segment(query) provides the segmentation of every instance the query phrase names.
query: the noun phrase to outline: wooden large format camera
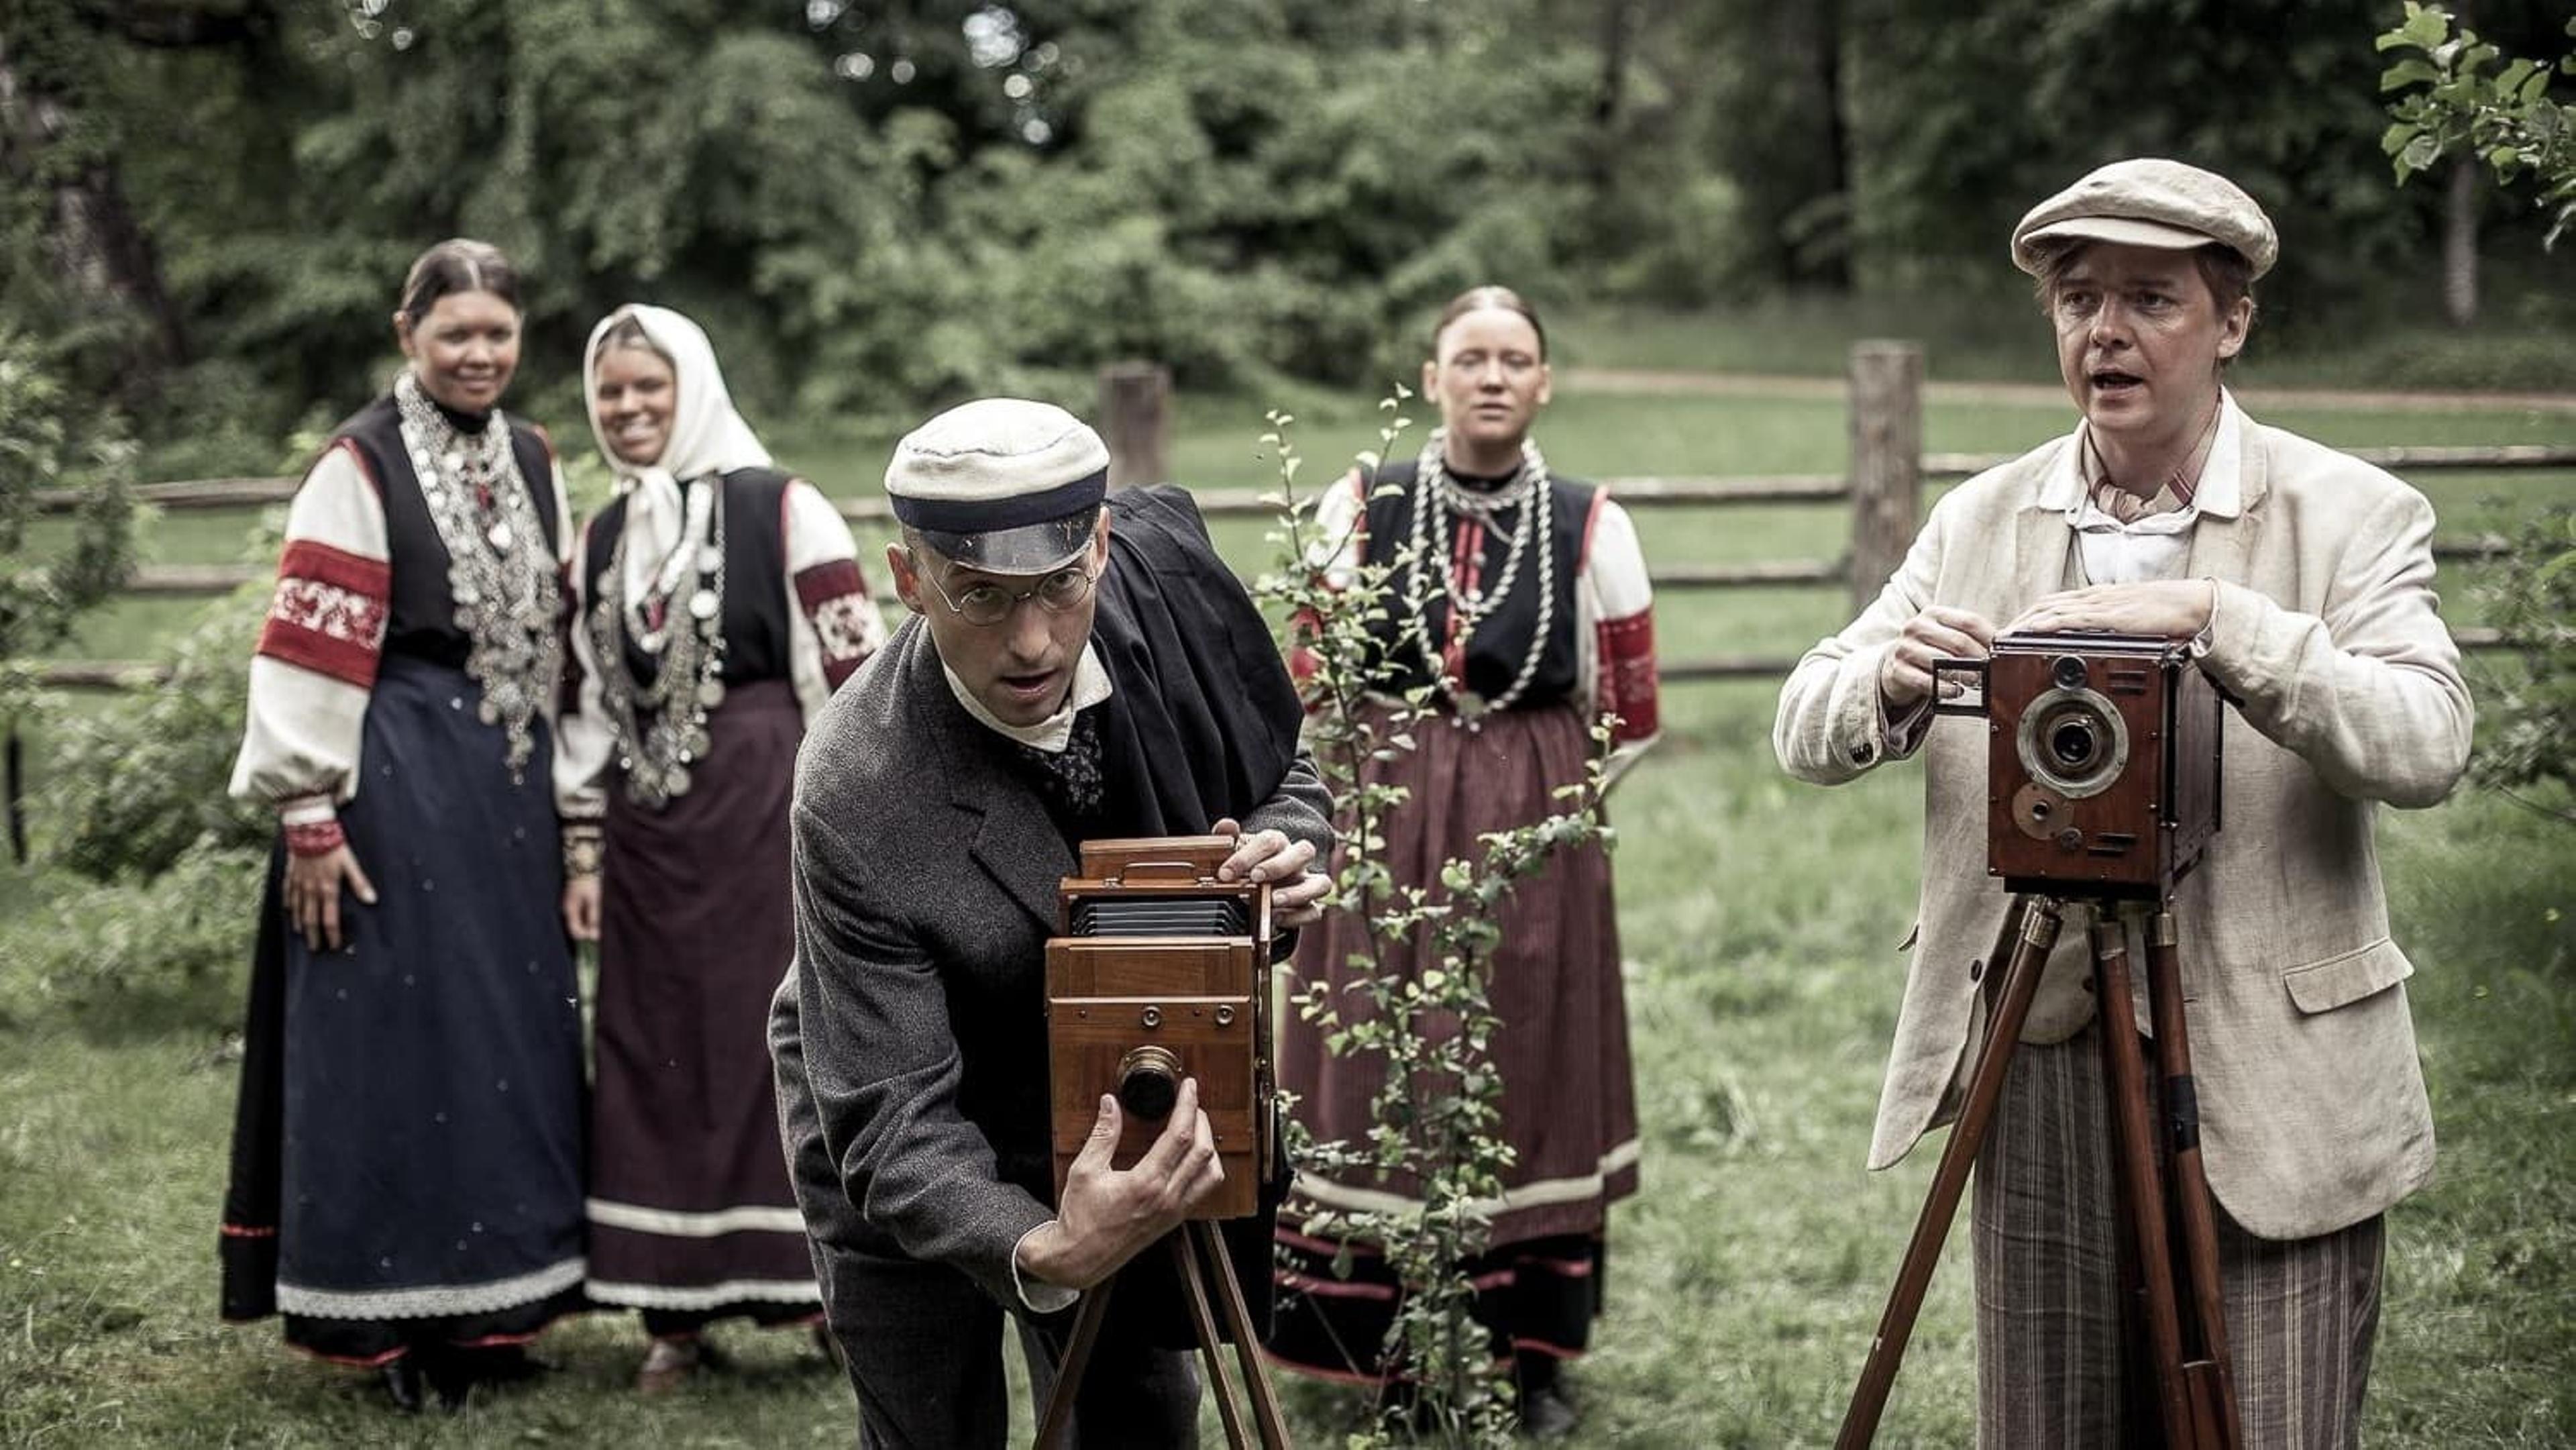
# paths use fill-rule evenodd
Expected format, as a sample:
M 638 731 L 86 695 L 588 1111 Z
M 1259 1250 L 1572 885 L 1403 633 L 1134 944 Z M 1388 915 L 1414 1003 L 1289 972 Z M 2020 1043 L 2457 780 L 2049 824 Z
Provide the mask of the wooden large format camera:
M 1211 836 L 1093 841 L 1080 846 L 1080 875 L 1061 881 L 1058 935 L 1047 943 L 1046 975 L 1055 1179 L 1059 1193 L 1098 1116 L 1101 1095 L 1117 1096 L 1124 1121 L 1112 1165 L 1130 1168 L 1164 1131 L 1183 1078 L 1195 1078 L 1225 1174 L 1221 1190 L 1193 1216 L 1213 1220 L 1251 1216 L 1273 1167 L 1276 1101 L 1272 1077 L 1270 887 L 1245 881 L 1220 882 L 1216 872 L 1237 844 L 1231 838 Z
M 2220 827 L 2221 696 L 2181 642 L 2153 637 L 2074 631 L 2009 633 L 1995 639 L 1990 659 L 1936 661 L 1936 712 L 1982 716 L 1988 723 L 1989 871 L 2015 892 L 2158 898 L 2195 863 Z M 1956 702 L 1940 700 L 1940 686 L 1960 684 Z

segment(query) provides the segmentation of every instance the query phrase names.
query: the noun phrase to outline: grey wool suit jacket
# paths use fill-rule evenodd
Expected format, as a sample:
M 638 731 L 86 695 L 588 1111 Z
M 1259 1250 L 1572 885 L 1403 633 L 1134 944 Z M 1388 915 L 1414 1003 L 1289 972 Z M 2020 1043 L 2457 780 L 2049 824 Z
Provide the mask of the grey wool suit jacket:
M 2203 670 L 2235 700 L 2224 726 L 2223 829 L 2175 899 L 2209 1182 L 2226 1211 L 2255 1235 L 2283 1240 L 2327 1233 L 2382 1211 L 2430 1177 L 2434 1137 L 2403 981 L 2414 969 L 2391 935 L 2372 830 L 2378 806 L 2427 807 L 2445 798 L 2467 764 L 2473 708 L 2433 592 L 2432 508 L 2416 490 L 2373 466 L 2241 415 L 2236 515 L 2204 514 L 2193 527 L 2186 576 L 2219 581 Z M 1802 779 L 1832 785 L 1919 749 L 1924 759 L 1925 826 L 1919 922 L 1870 1152 L 1871 1168 L 1891 1166 L 1948 1111 L 1945 1099 L 1983 1025 L 1972 963 L 1993 947 L 2008 901 L 1986 870 L 1986 730 L 1976 721 L 1941 717 L 1909 741 L 1891 732 L 1879 706 L 1877 671 L 1907 619 L 1934 602 L 1974 610 L 2000 626 L 2068 579 L 2074 536 L 2064 509 L 2071 435 L 1974 478 L 1942 499 L 1874 605 L 1803 658 L 1781 693 L 1773 744 L 1783 767 Z M 2025 1040 L 2069 1037 L 2092 1015 L 2082 933 L 2071 921 L 2046 972 Z
M 1011 1262 L 1020 1237 L 1053 1216 L 1043 946 L 1054 930 L 1058 883 L 1077 863 L 1038 795 L 1010 764 L 1005 739 L 971 717 L 952 694 L 928 630 L 911 619 L 820 715 L 800 754 L 793 816 L 796 960 L 774 1001 L 770 1031 L 791 1173 L 830 1297 L 835 1253 L 953 1266 L 1009 1309 L 1021 1307 Z M 1269 801 L 1243 819 L 1246 830 L 1273 829 L 1328 849 L 1330 798 L 1303 752 Z

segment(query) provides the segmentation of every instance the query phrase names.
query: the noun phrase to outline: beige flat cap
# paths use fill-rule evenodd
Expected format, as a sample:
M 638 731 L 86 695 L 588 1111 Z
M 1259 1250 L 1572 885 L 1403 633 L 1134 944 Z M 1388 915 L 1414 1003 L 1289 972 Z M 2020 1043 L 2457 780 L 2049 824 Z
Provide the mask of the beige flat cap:
M 1056 570 L 1087 547 L 1106 491 L 1110 454 L 1098 433 L 1059 406 L 1012 398 L 987 398 L 958 405 L 932 418 L 900 441 L 885 474 L 885 487 L 897 519 L 919 531 L 932 549 L 951 560 L 994 573 L 1033 574 Z
M 2277 261 L 2278 240 L 2267 215 L 2245 191 L 2216 173 L 2165 158 L 2133 158 L 2102 166 L 2028 212 L 2013 231 L 2011 249 L 2016 267 L 2037 276 L 2050 252 L 2073 241 L 2103 241 L 2156 248 L 2181 249 L 2216 243 L 2243 255 L 2258 279 Z

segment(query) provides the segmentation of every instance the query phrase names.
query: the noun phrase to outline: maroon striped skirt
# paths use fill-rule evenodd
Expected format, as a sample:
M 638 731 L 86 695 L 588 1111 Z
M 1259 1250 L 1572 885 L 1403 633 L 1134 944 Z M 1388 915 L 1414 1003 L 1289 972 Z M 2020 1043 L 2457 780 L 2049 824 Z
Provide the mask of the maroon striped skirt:
M 792 956 L 789 808 L 802 721 L 792 689 L 784 679 L 736 685 L 708 721 L 711 749 L 693 768 L 693 788 L 658 811 L 635 806 L 615 780 L 606 821 L 589 1218 L 591 1298 L 697 1318 L 730 1313 L 776 1320 L 791 1306 L 819 1307 L 814 1273 L 782 1154 L 766 1040 L 767 1006 Z

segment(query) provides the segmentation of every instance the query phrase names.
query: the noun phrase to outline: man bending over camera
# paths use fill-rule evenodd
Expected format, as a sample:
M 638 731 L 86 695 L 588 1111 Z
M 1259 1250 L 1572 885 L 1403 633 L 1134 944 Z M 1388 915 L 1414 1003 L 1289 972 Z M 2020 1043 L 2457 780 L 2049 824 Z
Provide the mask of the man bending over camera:
M 833 1332 L 846 1353 L 866 1447 L 1001 1447 L 1008 1418 L 999 1340 L 1004 1313 L 1015 1319 L 1041 1401 L 1069 1338 L 1072 1303 L 1178 1225 L 1222 1180 L 1208 1122 L 1186 1082 L 1161 1137 L 1132 1168 L 1111 1168 L 1120 1110 L 1108 1097 L 1059 1200 L 1053 1186 L 1043 950 L 1081 840 L 1209 833 L 1239 837 L 1222 876 L 1274 883 L 1274 921 L 1287 928 L 1312 920 L 1329 881 L 1306 868 L 1330 838 L 1328 796 L 1297 742 L 1302 711 L 1266 624 L 1213 551 L 1193 503 L 1177 488 L 1132 488 L 1104 501 L 1108 453 L 1095 431 L 1051 405 L 992 398 L 943 412 L 901 442 L 885 479 L 904 537 L 887 559 L 910 619 L 820 717 L 801 752 L 793 813 L 797 963 L 776 998 L 771 1033 L 785 1138 Z M 1075 1404 L 1074 1434 L 1083 1446 L 1193 1445 L 1199 1385 L 1156 1293 L 1133 1284 L 1114 1296 Z

